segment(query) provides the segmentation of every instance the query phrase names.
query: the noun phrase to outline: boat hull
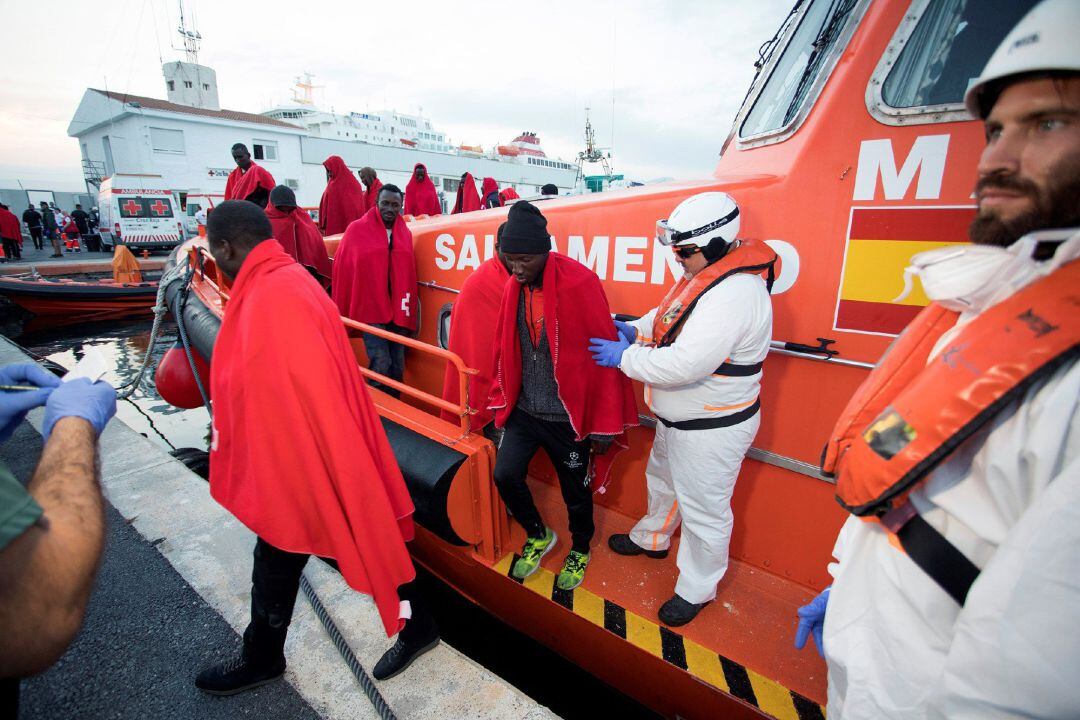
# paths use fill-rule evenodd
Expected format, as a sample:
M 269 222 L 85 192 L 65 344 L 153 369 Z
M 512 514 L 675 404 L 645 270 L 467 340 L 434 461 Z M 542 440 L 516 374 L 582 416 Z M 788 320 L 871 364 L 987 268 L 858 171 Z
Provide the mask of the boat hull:
M 115 319 L 149 314 L 154 306 L 157 290 L 157 282 L 134 285 L 115 285 L 77 282 L 61 283 L 46 281 L 37 282 L 0 278 L 0 293 L 17 305 L 37 316 L 46 318 Z

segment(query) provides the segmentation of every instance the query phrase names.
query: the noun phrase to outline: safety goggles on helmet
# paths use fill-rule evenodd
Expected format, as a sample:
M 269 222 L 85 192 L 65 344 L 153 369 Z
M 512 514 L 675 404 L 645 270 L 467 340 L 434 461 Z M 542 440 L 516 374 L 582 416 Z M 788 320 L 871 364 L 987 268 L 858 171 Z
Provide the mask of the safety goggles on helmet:
M 680 231 L 670 227 L 667 219 L 659 220 L 656 225 L 656 237 L 659 242 L 666 246 L 676 245 L 680 243 L 715 231 L 727 225 L 739 216 L 739 208 L 735 207 L 727 214 L 722 217 L 696 229 Z
M 696 254 L 703 252 L 704 248 L 696 245 L 688 245 L 686 246 L 676 246 L 672 247 L 673 252 L 679 257 L 685 260 L 692 257 Z

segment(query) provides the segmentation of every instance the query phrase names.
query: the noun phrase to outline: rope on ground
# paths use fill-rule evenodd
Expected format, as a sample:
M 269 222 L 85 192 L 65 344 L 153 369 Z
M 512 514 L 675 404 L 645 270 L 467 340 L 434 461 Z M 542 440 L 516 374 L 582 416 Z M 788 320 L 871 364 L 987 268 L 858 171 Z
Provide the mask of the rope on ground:
M 314 611 L 326 630 L 329 636 L 382 720 L 397 720 L 396 716 L 350 648 L 307 579 L 306 575 L 301 574 L 300 587 L 310 603 Z
M 155 305 L 153 309 L 154 319 L 149 341 L 142 364 L 132 381 L 118 389 L 118 399 L 125 399 L 130 397 L 138 388 L 152 359 L 155 346 L 161 332 L 162 319 L 168 310 L 168 305 L 164 295 L 168 285 L 177 278 L 181 277 L 185 269 L 185 265 L 177 264 L 163 273 L 159 281 Z

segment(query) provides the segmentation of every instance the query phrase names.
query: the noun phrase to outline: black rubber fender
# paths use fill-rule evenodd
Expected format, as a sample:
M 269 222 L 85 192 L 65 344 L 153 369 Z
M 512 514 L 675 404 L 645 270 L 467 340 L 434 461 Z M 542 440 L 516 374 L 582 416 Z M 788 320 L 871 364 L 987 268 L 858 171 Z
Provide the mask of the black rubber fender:
M 213 348 L 221 323 L 220 319 L 204 305 L 196 294 L 189 292 L 184 307 L 183 321 L 191 345 L 209 364 L 212 359 Z M 165 289 L 165 298 L 173 318 L 176 319 L 182 290 L 184 286 L 184 278 L 180 277 L 169 283 Z M 169 264 L 174 263 L 171 257 Z

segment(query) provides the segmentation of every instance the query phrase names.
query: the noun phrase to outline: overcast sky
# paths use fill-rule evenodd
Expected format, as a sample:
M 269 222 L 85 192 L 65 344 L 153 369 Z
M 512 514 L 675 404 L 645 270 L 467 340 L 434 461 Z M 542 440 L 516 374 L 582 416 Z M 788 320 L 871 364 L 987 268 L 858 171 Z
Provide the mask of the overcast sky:
M 613 169 L 636 179 L 708 176 L 752 76 L 758 47 L 775 33 L 793 0 L 564 1 L 530 2 L 318 2 L 213 2 L 188 0 L 187 7 L 204 39 L 198 61 L 217 70 L 221 107 L 257 113 L 288 97 L 296 75 L 312 72 L 319 106 L 341 112 L 386 109 L 424 113 L 457 143 L 491 145 L 508 142 L 524 129 L 537 132 L 547 153 L 571 161 L 584 146 L 585 108 L 589 106 L 599 145 L 613 148 Z M 177 0 L 131 0 L 42 2 L 0 0 L 0 21 L 6 27 L 3 62 L 5 81 L 0 87 L 0 187 L 25 186 L 61 190 L 82 187 L 77 144 L 65 131 L 85 88 L 94 87 L 165 98 L 160 62 L 180 59 Z

